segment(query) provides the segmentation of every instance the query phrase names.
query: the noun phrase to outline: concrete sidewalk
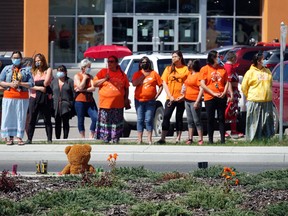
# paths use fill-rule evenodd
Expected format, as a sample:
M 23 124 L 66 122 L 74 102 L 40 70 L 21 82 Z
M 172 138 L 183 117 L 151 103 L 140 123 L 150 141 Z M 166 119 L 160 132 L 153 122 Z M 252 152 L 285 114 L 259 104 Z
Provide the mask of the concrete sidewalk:
M 92 144 L 91 161 L 106 161 L 109 154 L 116 153 L 118 154 L 118 161 L 127 162 L 148 162 L 152 161 L 157 162 L 196 162 L 200 161 L 215 162 L 232 162 L 239 163 L 243 162 L 248 163 L 263 163 L 267 162 L 272 163 L 288 163 L 288 147 L 251 147 L 211 146 L 188 146 L 142 145 L 108 145 Z M 41 159 L 57 161 L 68 161 L 64 149 L 70 144 L 61 144 L 34 144 L 22 146 L 14 145 L 15 146 L 0 145 L 0 161 L 11 160 L 36 161 Z M 85 143 L 82 139 L 81 143 Z

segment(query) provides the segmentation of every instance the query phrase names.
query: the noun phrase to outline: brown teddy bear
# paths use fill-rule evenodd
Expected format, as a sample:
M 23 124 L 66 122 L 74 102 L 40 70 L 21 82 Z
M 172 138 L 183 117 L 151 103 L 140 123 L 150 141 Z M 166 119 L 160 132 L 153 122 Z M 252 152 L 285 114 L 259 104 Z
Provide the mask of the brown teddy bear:
M 88 164 L 89 161 L 91 156 L 90 151 L 91 153 L 92 147 L 88 144 L 82 144 L 84 145 L 78 144 L 76 144 L 72 146 L 68 146 L 65 148 L 65 152 L 67 155 L 67 159 L 68 157 L 69 164 L 65 166 L 63 170 L 62 169 L 61 174 L 79 174 L 84 171 L 89 171 L 87 172 L 93 173 L 95 172 L 95 168 L 91 165 Z

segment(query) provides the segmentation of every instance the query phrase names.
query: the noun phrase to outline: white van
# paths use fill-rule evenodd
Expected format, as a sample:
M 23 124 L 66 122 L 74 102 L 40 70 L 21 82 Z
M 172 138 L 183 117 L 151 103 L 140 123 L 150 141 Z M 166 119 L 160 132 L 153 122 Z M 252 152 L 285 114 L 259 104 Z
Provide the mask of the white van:
M 138 71 L 139 62 L 142 57 L 146 56 L 151 60 L 153 70 L 159 73 L 160 77 L 167 65 L 171 65 L 172 60 L 171 53 L 152 53 L 150 54 L 140 54 L 124 57 L 120 63 L 121 68 L 127 75 L 130 82 L 132 81 L 133 74 Z M 136 130 L 137 118 L 134 101 L 134 95 L 135 87 L 130 83 L 129 91 L 129 98 L 131 102 L 131 109 L 124 111 L 124 131 L 123 136 L 127 138 L 130 134 L 131 129 Z M 162 124 L 164 113 L 164 106 L 166 99 L 166 94 L 163 88 L 162 94 L 158 98 L 156 102 L 156 106 L 154 118 L 154 136 L 161 136 L 162 128 Z M 199 59 L 202 66 L 206 64 L 207 55 L 203 54 L 188 54 L 182 53 L 187 64 L 189 59 Z M 175 115 L 175 110 L 171 118 L 171 126 L 168 135 L 172 135 L 174 131 Z M 184 112 L 183 120 L 184 122 L 184 126 L 187 126 L 186 112 Z M 202 111 L 203 115 L 202 120 L 207 119 L 205 110 Z M 204 132 L 206 129 L 206 122 L 203 122 Z

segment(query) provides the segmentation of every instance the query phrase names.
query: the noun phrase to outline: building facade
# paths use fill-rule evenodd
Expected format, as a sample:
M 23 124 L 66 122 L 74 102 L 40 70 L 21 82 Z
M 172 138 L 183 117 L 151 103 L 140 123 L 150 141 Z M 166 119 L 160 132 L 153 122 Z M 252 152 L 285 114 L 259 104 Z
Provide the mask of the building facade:
M 2 36 L 10 39 L 5 41 L 5 46 L 1 45 L 1 35 L 0 39 L 0 47 L 5 47 L 5 51 L 17 49 L 23 50 L 25 56 L 32 56 L 40 51 L 50 57 L 50 50 L 54 52 L 53 59 L 56 64 L 77 65 L 83 58 L 83 54 L 87 47 L 102 44 L 118 44 L 128 46 L 133 52 L 160 51 L 168 52 L 179 49 L 185 52 L 203 51 L 225 45 L 242 44 L 248 44 L 251 37 L 258 41 L 270 41 L 280 37 L 280 22 L 285 20 L 285 6 L 281 0 L 270 1 L 266 0 L 190 0 L 60 0 L 27 0 L 23 2 L 23 13 L 17 13 L 18 17 L 24 16 L 22 44 L 21 39 L 17 38 L 17 43 L 7 34 Z M 103 62 L 103 59 L 95 60 L 95 64 Z M 20 1 L 11 0 L 10 5 L 15 3 Z M 16 28 L 21 32 L 22 28 Z M 11 44 L 17 44 L 17 48 Z M 5 3 L 7 8 L 9 3 Z

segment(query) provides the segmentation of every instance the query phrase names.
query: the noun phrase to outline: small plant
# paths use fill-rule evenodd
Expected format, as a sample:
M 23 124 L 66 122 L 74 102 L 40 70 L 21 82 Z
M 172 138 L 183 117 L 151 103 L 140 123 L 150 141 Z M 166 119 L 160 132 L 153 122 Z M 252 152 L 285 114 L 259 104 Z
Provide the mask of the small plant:
M 225 180 L 224 181 L 225 188 L 224 192 L 226 193 L 230 192 L 230 186 L 233 184 L 237 186 L 239 183 L 239 179 L 236 178 L 236 172 L 232 169 L 229 167 L 224 167 L 221 176 L 224 177 Z
M 3 170 L 2 173 L 0 180 L 0 191 L 2 191 L 6 193 L 9 192 L 18 190 L 17 189 L 15 181 L 12 178 L 8 177 L 9 172 L 5 170 Z
M 116 162 L 118 155 L 117 153 L 112 154 L 114 155 L 110 154 L 107 159 L 107 161 L 110 163 L 108 164 L 111 169 L 111 172 L 114 173 L 116 168 Z

